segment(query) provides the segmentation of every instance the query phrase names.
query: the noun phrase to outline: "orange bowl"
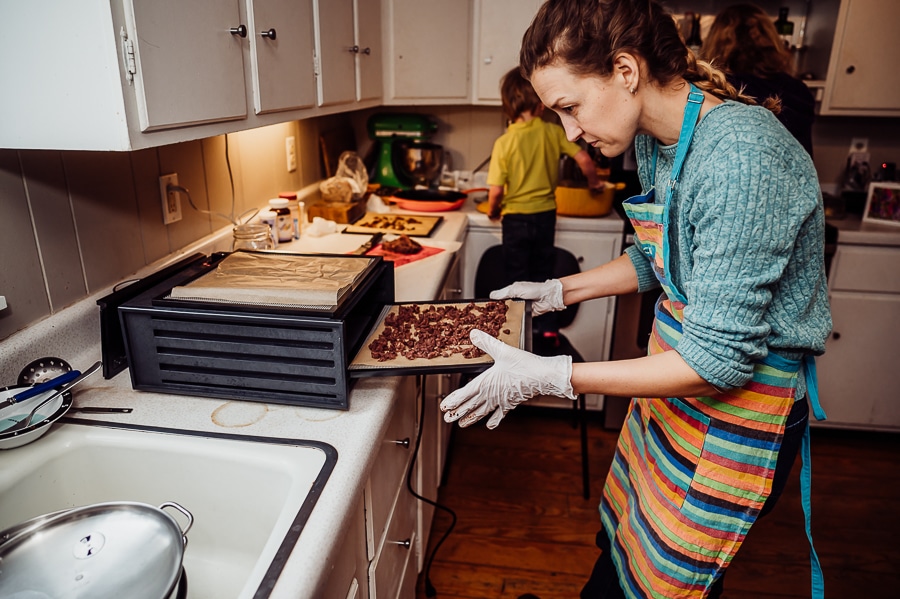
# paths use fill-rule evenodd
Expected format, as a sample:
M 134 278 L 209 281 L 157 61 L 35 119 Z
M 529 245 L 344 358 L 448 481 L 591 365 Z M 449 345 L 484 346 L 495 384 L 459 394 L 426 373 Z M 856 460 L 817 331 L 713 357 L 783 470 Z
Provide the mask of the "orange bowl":
M 557 213 L 562 216 L 585 217 L 600 217 L 611 213 L 614 195 L 616 190 L 625 188 L 623 183 L 614 184 L 606 182 L 603 190 L 595 191 L 585 188 L 580 188 L 559 186 L 556 190 Z

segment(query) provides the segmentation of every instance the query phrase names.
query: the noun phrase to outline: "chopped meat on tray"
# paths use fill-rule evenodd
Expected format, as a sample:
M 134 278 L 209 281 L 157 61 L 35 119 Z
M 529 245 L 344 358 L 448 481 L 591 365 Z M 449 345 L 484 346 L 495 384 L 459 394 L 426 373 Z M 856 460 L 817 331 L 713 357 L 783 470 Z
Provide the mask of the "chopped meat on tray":
M 504 329 L 508 308 L 504 301 L 491 301 L 479 305 L 472 302 L 463 307 L 452 305 L 408 304 L 399 306 L 397 311 L 388 313 L 384 322 L 384 331 L 368 345 L 373 358 L 381 362 L 393 360 L 400 356 L 413 360 L 420 358 L 448 358 L 458 354 L 470 359 L 480 357 L 484 353 L 470 342 L 469 335 L 473 328 L 477 328 L 495 337 L 500 335 L 501 330 L 508 333 L 509 329 Z

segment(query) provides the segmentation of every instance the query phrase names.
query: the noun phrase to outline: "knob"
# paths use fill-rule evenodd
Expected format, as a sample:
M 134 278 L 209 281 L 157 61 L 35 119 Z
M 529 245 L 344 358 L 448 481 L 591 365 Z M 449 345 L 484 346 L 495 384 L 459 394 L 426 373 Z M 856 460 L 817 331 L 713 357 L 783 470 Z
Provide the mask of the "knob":
M 362 50 L 362 53 L 366 55 L 370 55 L 371 53 L 371 48 L 367 47 Z
M 841 338 L 841 334 L 840 333 L 835 331 L 835 332 L 832 333 L 832 337 L 834 340 L 838 340 Z
M 483 58 L 483 63 L 487 65 L 492 64 L 493 58 L 494 57 L 491 56 Z
M 403 541 L 388 541 L 393 544 L 398 545 L 406 549 L 410 549 L 411 547 L 411 539 L 407 539 Z
M 397 445 L 403 446 L 405 448 L 409 448 L 410 444 L 410 440 L 409 437 L 408 437 L 401 440 L 396 440 L 393 442 Z
M 230 34 L 239 36 L 243 38 L 247 38 L 247 27 L 241 23 L 238 27 L 234 27 L 229 29 Z
M 356 45 L 349 47 L 349 49 L 348 49 L 350 53 L 359 53 L 360 51 L 360 49 L 358 45 Z
M 851 74 L 855 72 L 855 66 L 853 65 L 851 65 L 846 68 L 846 72 L 847 74 Z
M 261 37 L 267 38 L 271 40 L 275 40 L 276 38 L 276 30 L 273 28 L 268 29 L 270 30 L 260 32 Z

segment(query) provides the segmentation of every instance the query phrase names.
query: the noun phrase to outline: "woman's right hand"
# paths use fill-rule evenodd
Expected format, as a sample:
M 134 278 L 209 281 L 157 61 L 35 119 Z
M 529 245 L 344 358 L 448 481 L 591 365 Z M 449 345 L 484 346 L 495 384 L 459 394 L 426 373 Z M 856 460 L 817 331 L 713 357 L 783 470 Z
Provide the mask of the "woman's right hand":
M 536 316 L 553 311 L 560 311 L 566 308 L 563 299 L 563 287 L 560 279 L 549 279 L 541 283 L 537 282 L 520 281 L 498 290 L 492 291 L 490 295 L 491 300 L 520 299 L 532 300 L 532 315 Z

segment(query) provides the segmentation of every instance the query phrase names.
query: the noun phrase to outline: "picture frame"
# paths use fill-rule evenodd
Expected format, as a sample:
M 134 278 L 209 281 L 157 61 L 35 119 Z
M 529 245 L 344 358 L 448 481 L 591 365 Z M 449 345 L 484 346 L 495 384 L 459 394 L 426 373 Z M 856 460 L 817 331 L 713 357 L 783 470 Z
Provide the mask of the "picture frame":
M 900 183 L 892 182 L 870 182 L 868 189 L 867 198 L 863 216 L 863 222 L 888 225 L 900 227 Z

